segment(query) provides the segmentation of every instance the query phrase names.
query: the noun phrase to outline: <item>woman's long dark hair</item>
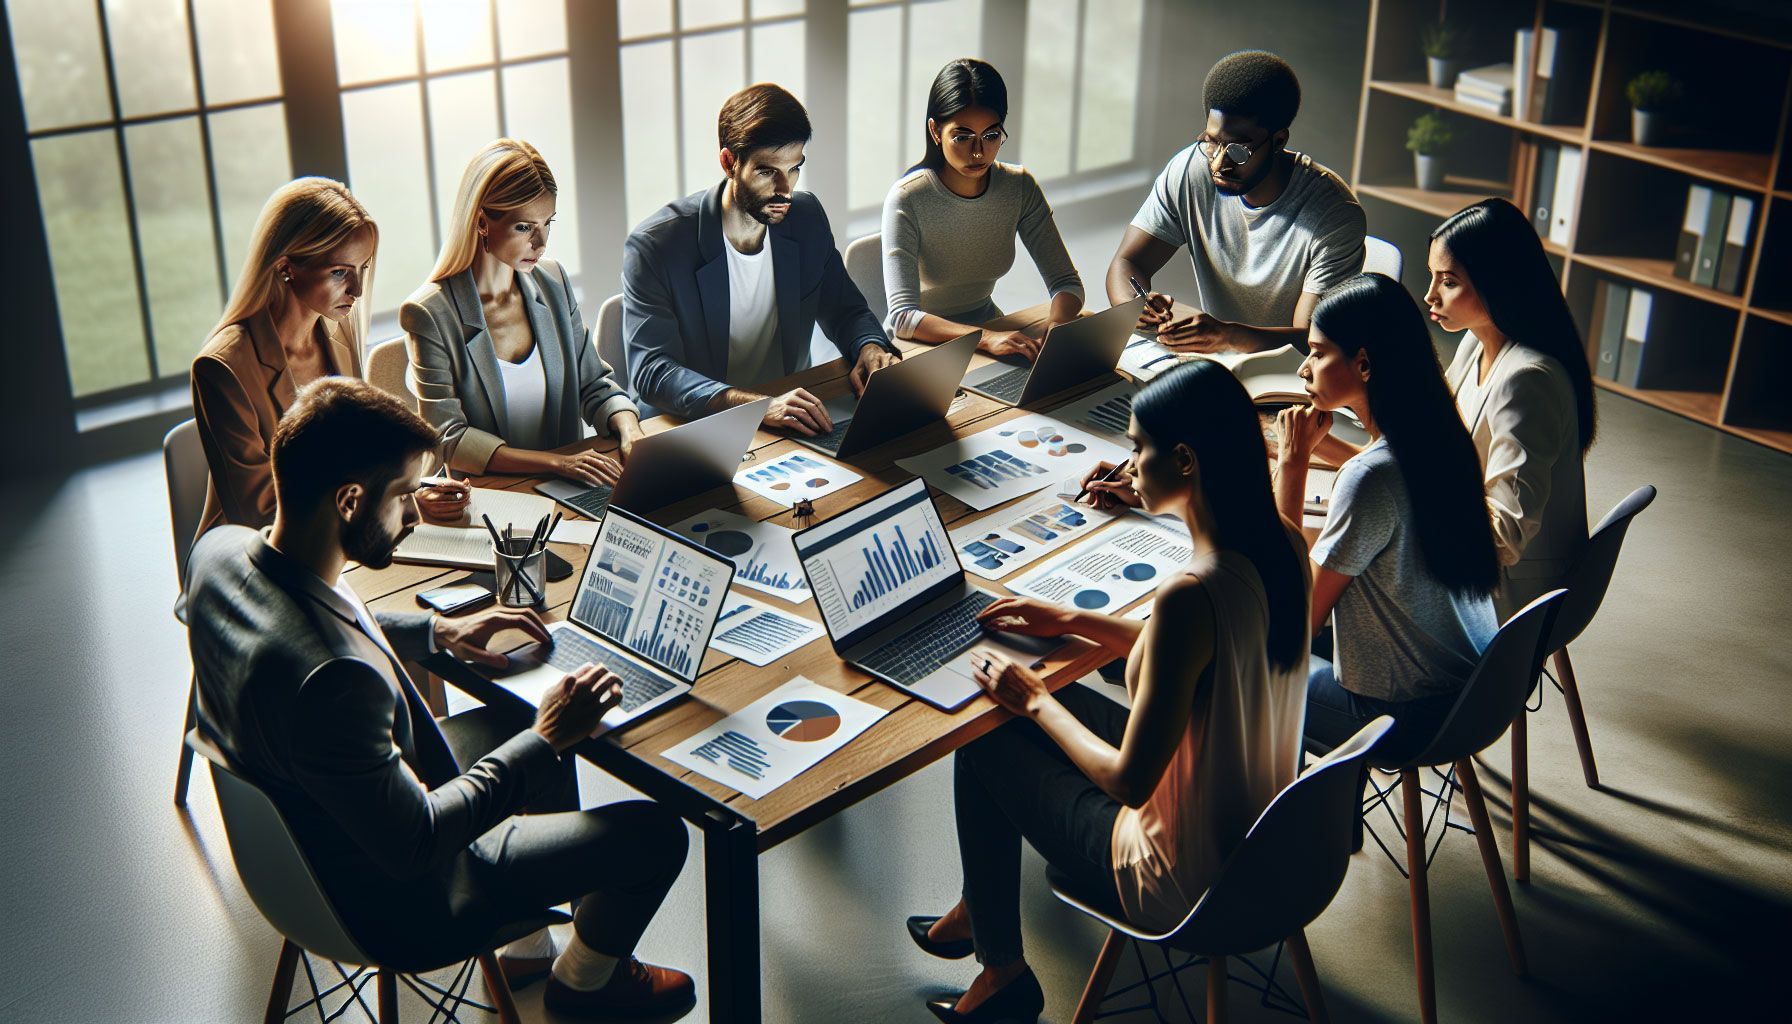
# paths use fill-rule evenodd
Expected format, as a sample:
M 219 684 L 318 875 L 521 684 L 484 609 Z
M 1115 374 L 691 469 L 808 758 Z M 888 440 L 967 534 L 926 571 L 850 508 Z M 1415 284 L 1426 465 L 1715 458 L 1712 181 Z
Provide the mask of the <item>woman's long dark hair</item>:
M 1496 586 L 1499 572 L 1479 457 L 1442 374 L 1424 319 L 1411 295 L 1397 282 L 1381 274 L 1361 274 L 1326 291 L 1314 311 L 1311 324 L 1350 359 L 1363 350 L 1369 355 L 1368 411 L 1400 466 L 1413 512 L 1409 528 L 1416 532 L 1423 561 L 1436 580 L 1455 592 L 1489 592 Z
M 1193 452 L 1199 471 L 1203 501 L 1213 519 L 1215 545 L 1241 553 L 1255 566 L 1266 593 L 1269 616 L 1266 645 L 1269 663 L 1284 672 L 1305 661 L 1309 602 L 1304 565 L 1275 504 L 1260 423 L 1247 392 L 1232 373 L 1211 361 L 1201 360 L 1177 366 L 1148 383 L 1133 400 L 1132 411 L 1140 429 L 1156 448 L 1166 451 L 1182 443 Z
M 1429 237 L 1443 243 L 1481 298 L 1496 326 L 1509 340 L 1555 359 L 1568 373 L 1577 409 L 1579 446 L 1584 454 L 1596 435 L 1596 413 L 1590 368 L 1585 346 L 1539 238 L 1525 214 L 1507 200 L 1491 197 L 1464 208 L 1446 219 Z
M 933 121 L 943 134 L 945 122 L 964 110 L 973 107 L 983 107 L 994 112 L 999 120 L 1005 121 L 1008 109 L 1006 86 L 1001 76 L 991 64 L 975 58 L 958 58 L 944 66 L 933 81 L 928 97 L 925 116 Z M 925 152 L 922 160 L 910 170 L 925 168 L 938 171 L 946 165 L 943 150 L 924 125 Z

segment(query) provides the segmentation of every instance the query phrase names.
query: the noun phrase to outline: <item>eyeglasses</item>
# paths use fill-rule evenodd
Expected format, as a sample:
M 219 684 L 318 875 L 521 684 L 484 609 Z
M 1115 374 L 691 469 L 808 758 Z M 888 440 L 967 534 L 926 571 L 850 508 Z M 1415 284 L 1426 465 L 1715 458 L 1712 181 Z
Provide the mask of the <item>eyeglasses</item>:
M 950 145 L 959 149 L 970 149 L 976 141 L 980 140 L 984 148 L 992 150 L 1002 145 L 1009 135 L 1004 128 L 998 127 L 985 132 L 980 136 L 967 132 L 954 132 L 947 135 L 945 141 Z
M 1241 143 L 1230 143 L 1222 144 L 1203 137 L 1197 137 L 1196 148 L 1210 164 L 1222 152 L 1229 162 L 1236 166 L 1241 166 L 1249 161 L 1254 154 L 1254 150 Z M 1268 143 L 1258 143 L 1258 150 Z

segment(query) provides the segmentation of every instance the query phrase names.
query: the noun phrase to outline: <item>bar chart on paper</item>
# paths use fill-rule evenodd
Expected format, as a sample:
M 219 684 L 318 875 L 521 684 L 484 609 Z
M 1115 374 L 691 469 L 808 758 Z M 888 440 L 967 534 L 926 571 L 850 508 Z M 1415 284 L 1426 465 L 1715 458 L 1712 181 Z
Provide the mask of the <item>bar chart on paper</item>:
M 799 675 L 745 707 L 662 752 L 664 758 L 758 800 L 811 767 L 866 730 L 887 714 L 886 710 L 819 685 Z
M 737 593 L 728 598 L 710 644 L 711 648 L 729 656 L 739 658 L 757 666 L 766 666 L 819 638 L 824 632 L 820 624 L 810 619 L 787 612 Z
M 736 731 L 728 730 L 693 749 L 692 755 L 719 766 L 723 765 L 754 780 L 763 780 L 770 763 L 770 754 L 766 749 L 750 737 Z
M 793 531 L 772 523 L 755 521 L 725 510 L 710 510 L 687 519 L 672 527 L 674 531 L 733 561 L 737 584 L 794 602 L 806 601 L 810 596 L 808 583 L 803 574 L 790 540 Z

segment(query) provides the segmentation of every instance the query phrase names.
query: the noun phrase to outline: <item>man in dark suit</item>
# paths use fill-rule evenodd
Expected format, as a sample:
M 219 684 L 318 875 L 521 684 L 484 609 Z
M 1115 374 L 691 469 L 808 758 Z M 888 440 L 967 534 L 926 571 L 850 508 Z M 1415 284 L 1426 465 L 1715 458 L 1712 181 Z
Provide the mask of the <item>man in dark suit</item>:
M 664 411 L 689 419 L 766 397 L 760 389 L 770 382 L 810 366 L 810 340 L 817 321 L 852 366 L 851 385 L 859 393 L 871 373 L 900 358 L 844 268 L 823 209 L 813 194 L 794 192 L 811 131 L 806 111 L 785 89 L 764 82 L 739 91 L 723 105 L 717 122 L 723 182 L 664 206 L 635 229 L 624 244 L 623 331 L 632 390 L 643 405 L 642 416 Z M 804 388 L 774 395 L 763 425 L 812 437 L 833 429 L 822 403 Z
M 502 666 L 506 658 L 485 648 L 497 633 L 515 628 L 540 641 L 548 635 L 534 612 L 506 610 L 459 618 L 371 612 L 340 576 L 347 560 L 380 569 L 420 520 L 412 496 L 438 439 L 432 427 L 395 399 L 361 380 L 328 376 L 301 390 L 275 431 L 270 452 L 277 510 L 267 533 L 226 525 L 206 533 L 192 550 L 187 588 L 191 650 L 199 684 L 200 727 L 237 767 L 272 796 L 355 940 L 380 963 L 401 970 L 419 970 L 480 952 L 500 928 L 581 896 L 569 947 L 552 960 L 546 1003 L 572 1013 L 668 1012 L 695 1002 L 689 976 L 636 961 L 630 953 L 682 867 L 688 842 L 682 821 L 649 801 L 623 803 L 582 811 L 512 817 L 564 785 L 563 754 L 593 733 L 603 713 L 620 701 L 619 680 L 599 666 L 585 665 L 545 696 L 531 726 L 513 735 L 495 732 L 491 708 L 436 723 L 400 662 L 442 650 L 477 663 Z M 535 951 L 543 969 L 553 952 L 551 940 Z M 457 751 L 476 762 L 463 770 Z

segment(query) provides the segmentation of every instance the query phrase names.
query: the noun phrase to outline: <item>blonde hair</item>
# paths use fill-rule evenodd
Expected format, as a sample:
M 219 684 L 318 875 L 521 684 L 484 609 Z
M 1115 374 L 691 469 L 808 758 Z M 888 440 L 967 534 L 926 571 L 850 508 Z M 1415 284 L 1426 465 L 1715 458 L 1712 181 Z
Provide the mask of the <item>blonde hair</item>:
M 441 281 L 466 271 L 472 266 L 481 247 L 476 224 L 480 213 L 502 213 L 522 208 L 545 194 L 557 195 L 557 183 L 545 161 L 532 144 L 516 139 L 500 138 L 483 147 L 470 161 L 462 177 L 451 216 L 445 228 L 442 248 L 430 277 L 430 281 Z
M 250 246 L 229 301 L 213 333 L 266 312 L 275 303 L 280 287 L 275 267 L 282 257 L 301 265 L 340 246 L 353 234 L 364 227 L 372 232 L 377 253 L 378 228 L 367 211 L 342 183 L 324 177 L 303 177 L 281 186 L 272 193 L 257 219 Z M 349 339 L 359 348 L 368 331 L 369 307 L 365 297 L 372 293 L 372 261 L 363 280 L 363 300 L 358 302 L 348 322 Z

